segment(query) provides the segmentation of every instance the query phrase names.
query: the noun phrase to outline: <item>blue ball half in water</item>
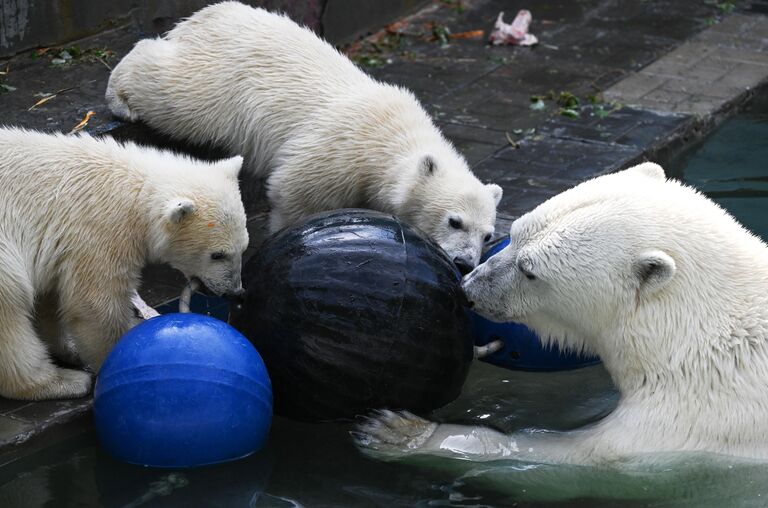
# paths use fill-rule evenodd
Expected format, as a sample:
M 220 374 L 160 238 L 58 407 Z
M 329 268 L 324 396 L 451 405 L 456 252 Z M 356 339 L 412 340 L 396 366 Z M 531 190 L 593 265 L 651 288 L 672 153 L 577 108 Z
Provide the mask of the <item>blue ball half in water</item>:
M 474 312 L 470 311 L 471 325 L 475 342 L 479 347 L 497 340 L 502 340 L 504 344 L 503 349 L 485 357 L 481 360 L 498 366 L 514 370 L 537 371 L 552 371 L 573 369 L 596 364 L 601 361 L 598 357 L 566 352 L 561 351 L 557 346 L 544 347 L 538 335 L 523 324 L 511 322 L 503 323 L 497 323 L 486 319 Z M 481 259 L 482 263 L 508 246 L 510 242 L 510 237 L 504 237 L 491 245 Z
M 266 444 L 272 417 L 272 393 L 270 380 L 262 359 L 251 343 L 236 330 L 220 320 L 196 314 L 166 314 L 141 323 L 129 331 L 114 348 L 103 365 L 97 380 L 94 395 L 94 417 L 98 436 L 105 449 L 121 461 L 147 466 L 180 468 L 225 462 L 252 454 Z

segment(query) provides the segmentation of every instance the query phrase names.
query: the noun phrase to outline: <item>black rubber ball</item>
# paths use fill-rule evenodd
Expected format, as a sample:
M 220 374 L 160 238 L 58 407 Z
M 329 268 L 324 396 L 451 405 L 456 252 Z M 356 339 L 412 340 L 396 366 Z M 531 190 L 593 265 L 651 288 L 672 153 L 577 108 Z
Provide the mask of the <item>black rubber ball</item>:
M 375 408 L 405 409 L 421 414 L 442 406 L 458 397 L 473 355 L 473 345 L 459 284 L 460 275 L 446 253 L 423 233 L 390 215 L 364 210 L 341 210 L 313 217 L 268 239 L 244 267 L 243 276 L 246 292 L 243 303 L 231 311 L 231 322 L 253 342 L 265 361 L 272 381 L 276 413 L 306 421 L 349 419 Z

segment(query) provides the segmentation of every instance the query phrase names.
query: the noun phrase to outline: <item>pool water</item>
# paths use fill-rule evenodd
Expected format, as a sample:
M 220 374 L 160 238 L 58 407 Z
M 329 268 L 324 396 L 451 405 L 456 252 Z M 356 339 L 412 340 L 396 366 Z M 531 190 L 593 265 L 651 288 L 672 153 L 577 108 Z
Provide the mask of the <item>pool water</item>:
M 0 469 L 0 507 L 213 507 L 480 507 L 493 506 L 570 507 L 664 507 L 668 506 L 725 507 L 768 506 L 768 465 L 706 454 L 666 454 L 626 462 L 607 468 L 544 465 L 513 461 L 482 463 L 423 458 L 401 463 L 383 463 L 361 456 L 350 443 L 350 424 L 305 424 L 276 417 L 266 450 L 235 463 L 192 470 L 155 470 L 118 463 L 103 452 L 90 432 Z M 563 430 L 575 428 L 600 419 L 615 407 L 618 396 L 603 368 L 598 365 L 577 370 L 551 373 L 515 372 L 476 362 L 460 399 L 435 414 L 437 418 L 456 422 L 490 425 L 506 431 L 528 428 Z M 768 99 L 764 96 L 756 99 L 746 112 L 727 121 L 707 140 L 679 155 L 668 167 L 668 173 L 692 184 L 726 207 L 754 232 L 768 238 Z M 201 300 L 193 303 L 216 315 L 225 311 L 219 305 Z
M 685 181 L 699 189 L 728 210 L 746 227 L 764 239 L 768 239 L 768 90 L 763 90 L 750 104 L 745 112 L 726 121 L 716 132 L 701 143 L 688 149 L 674 159 L 668 169 L 668 174 Z

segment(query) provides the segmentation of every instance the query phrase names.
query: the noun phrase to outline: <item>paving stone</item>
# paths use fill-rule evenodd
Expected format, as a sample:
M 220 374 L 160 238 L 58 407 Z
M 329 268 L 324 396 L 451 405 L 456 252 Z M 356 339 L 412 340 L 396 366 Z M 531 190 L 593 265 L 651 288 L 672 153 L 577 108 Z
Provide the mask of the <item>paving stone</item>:
M 32 404 L 28 401 L 20 401 L 0 398 L 0 415 L 6 415 L 25 406 Z
M 12 412 L 7 415 L 19 420 L 32 421 L 40 423 L 51 421 L 68 414 L 74 411 L 78 412 L 83 406 L 87 399 L 77 399 L 50 401 L 42 401 L 26 405 Z
M 751 36 L 753 29 L 759 18 L 757 17 L 735 13 L 727 17 L 720 22 L 712 26 L 710 30 L 712 32 L 721 33 L 736 37 Z
M 719 81 L 724 85 L 754 87 L 764 80 L 768 77 L 768 67 L 759 64 L 740 63 Z
M 754 23 L 749 31 L 751 37 L 757 38 L 768 39 L 768 17 L 764 16 L 752 16 L 754 19 Z
M 491 129 L 481 126 L 477 127 L 438 122 L 437 124 L 445 135 L 453 140 L 464 140 L 478 143 L 489 144 L 496 146 L 502 146 L 508 142 L 504 133 L 500 131 Z
M 675 91 L 664 89 L 657 89 L 650 92 L 643 97 L 642 100 L 658 103 L 662 103 L 675 104 L 681 101 L 689 99 L 691 95 L 682 91 Z
M 698 95 L 724 99 L 733 97 L 741 93 L 746 87 L 733 86 L 720 80 L 711 83 L 699 82 L 695 81 L 677 82 L 672 82 L 667 85 L 666 84 L 661 87 L 662 90 L 677 91 L 692 95 Z
M 668 111 L 676 113 L 695 115 L 702 117 L 711 114 L 718 112 L 725 103 L 721 100 L 714 99 L 710 101 L 686 101 L 670 106 L 665 104 L 663 108 L 656 109 L 660 111 Z
M 749 51 L 759 51 L 765 49 L 765 44 L 762 38 L 742 37 L 736 37 L 730 34 L 714 31 L 705 31 L 695 39 L 695 43 L 702 43 L 711 46 L 724 46 Z
M 8 416 L 0 416 L 0 448 L 6 446 L 15 444 L 25 439 L 27 435 L 34 431 L 35 425 L 27 421 L 15 419 Z
M 679 76 L 687 80 L 710 83 L 715 81 L 730 71 L 728 67 L 716 67 L 706 65 L 705 59 L 701 59 L 696 65 L 681 70 Z
M 580 118 L 572 119 L 560 116 L 552 119 L 537 131 L 541 134 L 566 139 L 581 141 L 590 141 L 634 147 L 647 147 L 655 144 L 677 130 L 686 123 L 686 117 L 678 115 L 659 115 L 646 111 L 629 107 L 624 107 L 604 117 L 595 114 L 594 108 L 589 107 L 582 109 Z
M 641 148 L 614 144 L 600 143 L 563 139 L 542 136 L 521 142 L 519 148 L 506 147 L 494 155 L 495 159 L 524 164 L 535 172 L 530 174 L 522 173 L 524 176 L 553 178 L 572 182 L 613 171 L 626 161 L 637 158 L 642 152 Z M 486 164 L 485 160 L 481 165 Z
M 718 47 L 716 52 L 704 59 L 707 63 L 716 66 L 726 66 L 731 69 L 741 63 L 747 63 L 768 66 L 768 51 L 760 51 L 746 50 L 729 47 Z
M 498 145 L 479 143 L 458 139 L 455 140 L 452 140 L 456 149 L 462 153 L 470 165 L 471 166 L 476 164 L 492 155 L 498 150 Z
M 633 99 L 638 99 L 652 91 L 663 86 L 668 80 L 668 78 L 662 77 L 641 72 L 631 76 L 618 83 L 608 90 L 604 95 L 609 100 L 614 99 L 618 100 Z
M 697 58 L 695 61 L 680 59 L 673 57 L 666 57 L 658 60 L 641 70 L 641 73 L 647 75 L 663 77 L 667 79 L 680 79 L 679 74 L 680 70 L 686 68 L 695 64 L 701 58 Z
M 748 89 L 753 88 L 767 78 L 768 51 L 761 50 L 762 40 L 753 32 L 758 23 L 762 30 L 764 21 L 762 17 L 735 14 L 725 18 L 722 22 L 702 32 L 689 42 L 683 44 L 672 52 L 645 68 L 641 72 L 614 86 L 604 94 L 606 98 L 654 110 L 703 115 L 722 109 L 726 102 Z M 653 76 L 667 78 L 663 83 L 654 88 Z M 652 89 L 645 94 L 639 95 L 643 86 Z

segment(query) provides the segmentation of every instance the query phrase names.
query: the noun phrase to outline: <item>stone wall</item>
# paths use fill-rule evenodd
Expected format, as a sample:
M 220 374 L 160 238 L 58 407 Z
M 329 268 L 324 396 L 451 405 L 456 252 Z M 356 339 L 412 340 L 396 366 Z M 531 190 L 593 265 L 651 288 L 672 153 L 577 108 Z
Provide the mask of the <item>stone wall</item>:
M 178 19 L 188 16 L 202 7 L 219 0 L 0 0 L 0 57 L 6 57 L 34 47 L 54 46 L 85 37 L 112 27 L 132 23 L 145 35 L 161 34 L 171 28 Z M 343 43 L 371 29 L 379 27 L 424 4 L 427 0 L 240 0 L 248 4 L 286 12 L 295 20 L 312 28 L 334 43 Z

